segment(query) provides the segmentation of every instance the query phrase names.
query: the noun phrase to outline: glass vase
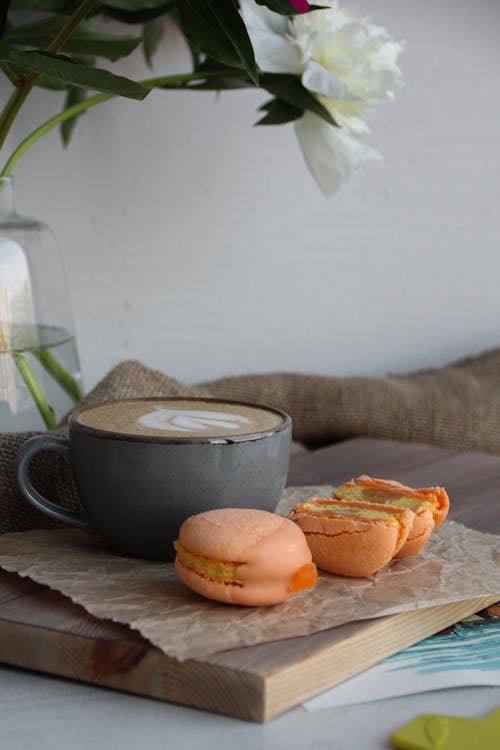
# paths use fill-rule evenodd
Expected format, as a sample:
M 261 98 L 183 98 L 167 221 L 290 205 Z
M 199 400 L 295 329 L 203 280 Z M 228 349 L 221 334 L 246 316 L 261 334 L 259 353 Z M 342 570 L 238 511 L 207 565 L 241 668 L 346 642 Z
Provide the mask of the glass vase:
M 82 389 L 81 375 L 65 273 L 57 242 L 51 230 L 40 222 L 20 216 L 14 211 L 12 178 L 0 178 L 0 432 L 36 431 L 53 428 L 81 397 Z

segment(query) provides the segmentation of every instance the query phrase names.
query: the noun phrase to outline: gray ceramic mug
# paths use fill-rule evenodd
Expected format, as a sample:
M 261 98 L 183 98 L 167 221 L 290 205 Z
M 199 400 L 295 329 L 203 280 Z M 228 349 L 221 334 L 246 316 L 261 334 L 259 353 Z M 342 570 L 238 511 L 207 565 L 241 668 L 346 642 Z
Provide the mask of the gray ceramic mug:
M 172 560 L 174 555 L 172 544 L 183 521 L 191 515 L 214 508 L 243 507 L 274 511 L 285 485 L 289 466 L 292 423 L 288 414 L 274 407 L 217 399 L 174 399 L 158 398 L 125 400 L 93 405 L 79 409 L 69 419 L 69 439 L 51 435 L 36 436 L 25 443 L 20 450 L 17 463 L 17 479 L 22 494 L 35 507 L 57 520 L 102 535 L 114 550 L 122 554 L 156 560 Z M 173 436 L 155 428 L 147 434 L 130 434 L 90 425 L 99 408 L 123 409 L 122 404 L 142 405 L 160 412 L 174 412 L 170 405 L 179 403 L 196 404 L 198 410 L 190 413 L 203 414 L 200 408 L 210 410 L 216 408 L 228 414 L 238 409 L 255 408 L 267 412 L 272 425 L 262 430 L 214 436 L 201 417 L 194 423 L 210 433 L 193 435 L 183 431 Z M 42 451 L 55 451 L 69 463 L 82 507 L 82 513 L 69 511 L 45 498 L 34 487 L 29 476 L 29 466 L 33 457 Z M 185 416 L 183 424 L 191 424 L 194 420 Z

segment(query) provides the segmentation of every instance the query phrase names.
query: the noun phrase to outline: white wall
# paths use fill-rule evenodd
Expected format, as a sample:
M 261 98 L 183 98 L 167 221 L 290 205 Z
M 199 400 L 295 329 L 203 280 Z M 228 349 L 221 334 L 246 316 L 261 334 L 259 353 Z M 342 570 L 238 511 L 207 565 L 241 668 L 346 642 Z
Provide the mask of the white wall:
M 408 44 L 401 62 L 407 84 L 395 103 L 381 106 L 370 142 L 385 154 L 385 164 L 352 179 L 337 195 L 325 200 L 307 172 L 292 127 L 252 128 L 257 106 L 267 98 L 265 92 L 225 92 L 217 102 L 211 93 L 154 92 L 142 103 L 115 100 L 89 112 L 80 123 L 69 151 L 63 152 L 57 133 L 50 134 L 19 162 L 15 177 L 19 212 L 44 219 L 55 230 L 62 246 L 70 284 L 86 386 L 91 387 L 110 367 L 125 358 L 137 358 L 189 382 L 251 371 L 289 370 L 327 374 L 376 374 L 431 366 L 499 344 L 500 298 L 500 169 L 500 2 L 496 0 L 380 0 L 371 6 L 374 19 Z M 9 142 L 12 147 L 35 124 L 52 115 L 58 103 L 51 94 L 36 91 L 21 114 Z M 190 64 L 180 39 L 170 32 L 156 61 L 155 74 L 188 70 Z M 138 78 L 149 75 L 139 55 L 122 66 L 125 73 Z

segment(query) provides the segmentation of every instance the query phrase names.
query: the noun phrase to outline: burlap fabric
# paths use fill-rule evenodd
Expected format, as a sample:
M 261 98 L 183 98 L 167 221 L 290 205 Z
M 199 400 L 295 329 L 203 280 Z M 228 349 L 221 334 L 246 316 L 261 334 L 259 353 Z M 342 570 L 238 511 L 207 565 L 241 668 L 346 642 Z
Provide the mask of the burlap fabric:
M 193 386 L 188 386 L 168 376 L 132 361 L 117 366 L 84 398 L 83 403 L 141 396 L 184 396 L 209 395 L 270 403 L 284 408 L 294 419 L 294 440 L 313 446 L 360 435 L 415 442 L 425 442 L 460 449 L 500 453 L 500 348 L 477 356 L 461 360 L 441 369 L 426 370 L 406 375 L 392 375 L 376 378 L 359 377 L 337 378 L 292 374 L 249 375 L 226 378 Z M 34 433 L 0 434 L 0 533 L 31 528 L 56 526 L 50 519 L 34 510 L 19 495 L 14 478 L 15 458 L 20 445 Z M 54 455 L 39 456 L 33 466 L 33 481 L 45 495 L 68 508 L 75 508 L 78 503 L 68 468 Z

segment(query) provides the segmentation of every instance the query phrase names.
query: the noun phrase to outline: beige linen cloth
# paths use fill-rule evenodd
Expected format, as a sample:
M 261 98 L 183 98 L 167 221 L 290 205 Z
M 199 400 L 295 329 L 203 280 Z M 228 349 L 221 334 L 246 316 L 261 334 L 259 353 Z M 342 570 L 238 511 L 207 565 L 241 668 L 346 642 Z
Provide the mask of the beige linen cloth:
M 404 375 L 388 375 L 384 377 L 351 377 L 339 378 L 285 373 L 237 376 L 190 386 L 134 361 L 124 362 L 113 369 L 83 400 L 85 404 L 101 401 L 144 396 L 214 396 L 269 403 L 284 408 L 294 418 L 294 440 L 312 447 L 356 436 L 367 436 L 414 442 L 424 442 L 459 449 L 500 453 L 500 348 L 449 364 L 445 368 L 426 370 Z M 58 526 L 55 522 L 33 509 L 18 493 L 14 476 L 14 465 L 19 446 L 34 433 L 0 434 L 0 533 Z M 36 457 L 33 466 L 33 481 L 42 493 L 65 507 L 76 508 L 78 503 L 68 468 L 55 456 L 47 454 Z

